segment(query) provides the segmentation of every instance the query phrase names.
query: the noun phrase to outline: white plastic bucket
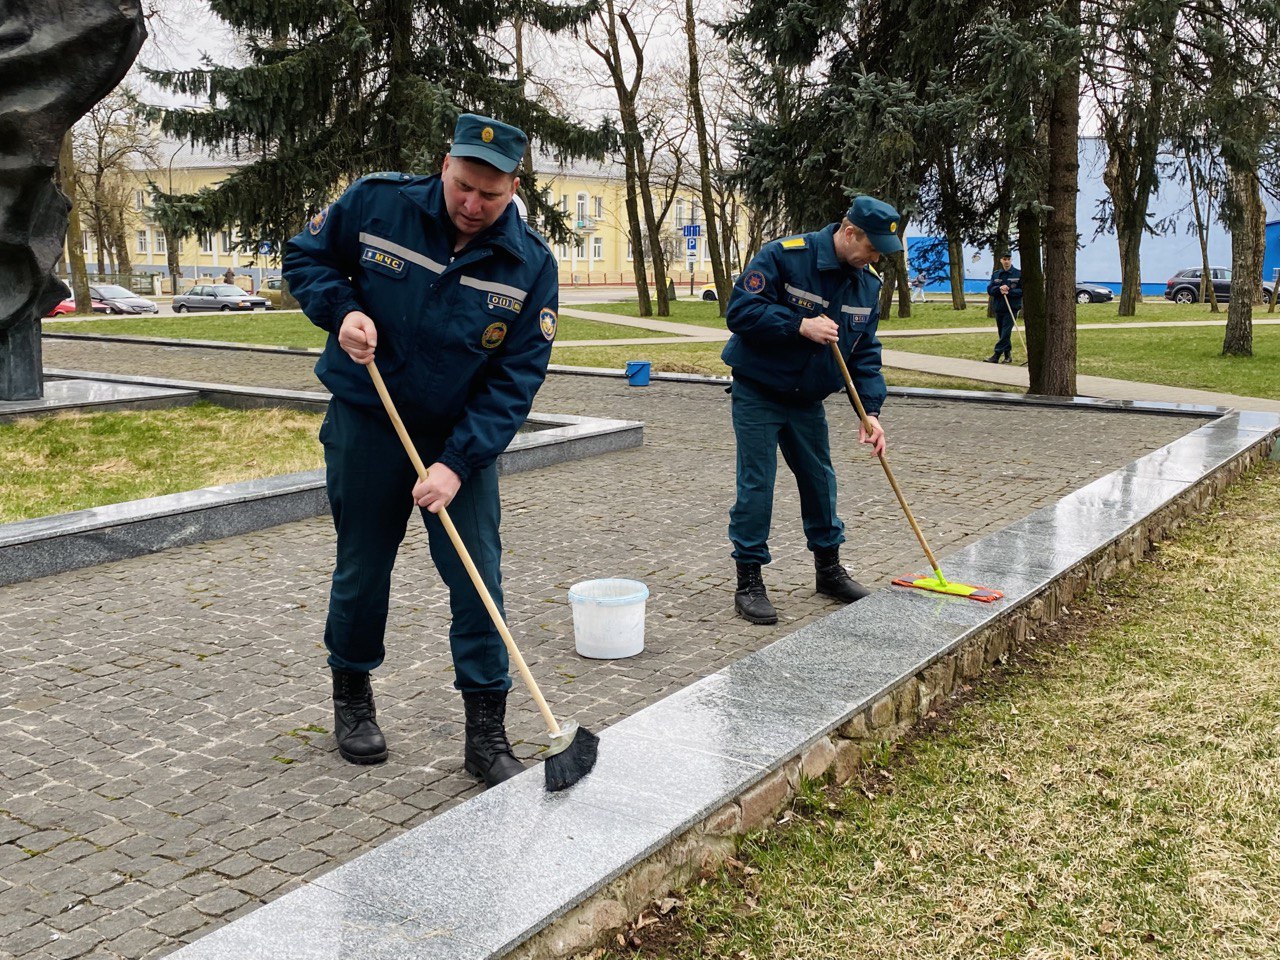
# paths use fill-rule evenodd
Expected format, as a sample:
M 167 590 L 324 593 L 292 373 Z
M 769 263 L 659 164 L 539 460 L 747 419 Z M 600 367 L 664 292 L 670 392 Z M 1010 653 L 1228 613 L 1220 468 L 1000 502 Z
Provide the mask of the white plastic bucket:
M 568 594 L 572 608 L 576 650 L 580 656 L 598 659 L 619 659 L 637 655 L 643 650 L 645 602 L 649 594 L 648 588 L 640 581 L 613 578 L 584 581 L 571 586 Z

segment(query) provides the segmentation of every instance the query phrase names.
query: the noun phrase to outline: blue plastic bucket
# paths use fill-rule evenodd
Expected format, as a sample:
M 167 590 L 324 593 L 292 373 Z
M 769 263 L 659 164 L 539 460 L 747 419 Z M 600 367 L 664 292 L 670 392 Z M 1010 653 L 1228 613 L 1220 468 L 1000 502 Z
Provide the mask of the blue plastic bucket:
M 628 361 L 626 365 L 626 375 L 631 386 L 647 386 L 650 382 L 650 361 Z

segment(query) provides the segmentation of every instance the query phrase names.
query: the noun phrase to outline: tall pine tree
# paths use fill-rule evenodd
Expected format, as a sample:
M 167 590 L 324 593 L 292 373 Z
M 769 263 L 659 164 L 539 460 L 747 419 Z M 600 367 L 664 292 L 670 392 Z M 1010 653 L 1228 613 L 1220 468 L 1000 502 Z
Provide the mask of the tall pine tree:
M 527 98 L 509 56 L 495 38 L 512 21 L 553 32 L 576 29 L 591 14 L 592 4 L 559 4 L 542 0 L 497 0 L 485 4 L 432 0 L 211 0 L 212 11 L 236 31 L 249 63 L 236 67 L 206 62 L 191 71 L 147 71 L 154 82 L 177 93 L 207 99 L 208 107 L 163 110 L 160 123 L 166 134 L 212 147 L 247 162 L 199 200 L 202 231 L 238 225 L 243 244 L 282 243 L 346 184 L 367 173 L 386 170 L 438 172 L 457 114 L 470 111 L 494 116 L 522 127 L 543 150 L 560 157 L 601 156 L 611 139 L 611 128 L 587 129 Z M 533 169 L 520 169 L 521 189 L 532 220 L 559 240 L 569 236 L 564 219 L 538 191 Z

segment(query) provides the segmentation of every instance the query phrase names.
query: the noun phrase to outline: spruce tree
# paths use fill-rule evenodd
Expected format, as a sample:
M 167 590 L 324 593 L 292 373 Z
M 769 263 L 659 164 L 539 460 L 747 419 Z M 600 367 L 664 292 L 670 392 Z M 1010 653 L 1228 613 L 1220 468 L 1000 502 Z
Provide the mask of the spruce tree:
M 590 14 L 591 6 L 527 0 L 463 3 L 434 0 L 211 0 L 212 11 L 236 31 L 248 64 L 228 67 L 207 61 L 194 70 L 147 71 L 152 80 L 175 93 L 207 99 L 208 107 L 161 110 L 161 128 L 173 138 L 201 143 L 246 162 L 189 208 L 200 212 L 202 231 L 237 225 L 246 248 L 267 242 L 280 245 L 352 180 L 375 171 L 438 172 L 457 114 L 469 111 L 493 116 L 521 127 L 545 151 L 560 157 L 601 156 L 611 140 L 608 126 L 588 130 L 528 99 L 510 60 L 494 37 L 513 20 L 552 32 L 576 29 Z M 538 191 L 532 168 L 518 171 L 531 219 L 558 240 L 570 235 L 564 219 Z

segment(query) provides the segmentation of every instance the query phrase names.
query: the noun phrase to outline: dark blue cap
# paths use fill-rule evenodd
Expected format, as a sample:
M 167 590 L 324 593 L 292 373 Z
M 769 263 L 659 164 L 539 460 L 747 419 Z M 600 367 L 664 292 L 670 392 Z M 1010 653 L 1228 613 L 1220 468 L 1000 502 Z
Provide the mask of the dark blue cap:
M 513 173 L 523 157 L 528 143 L 527 135 L 517 127 L 493 119 L 473 114 L 462 114 L 457 120 L 450 152 L 451 156 L 477 159 L 489 164 L 505 173 Z
M 893 254 L 904 250 L 901 241 L 896 232 L 900 218 L 899 213 L 887 203 L 869 196 L 857 196 L 853 201 L 846 215 L 847 219 L 865 233 L 875 249 L 882 254 Z

